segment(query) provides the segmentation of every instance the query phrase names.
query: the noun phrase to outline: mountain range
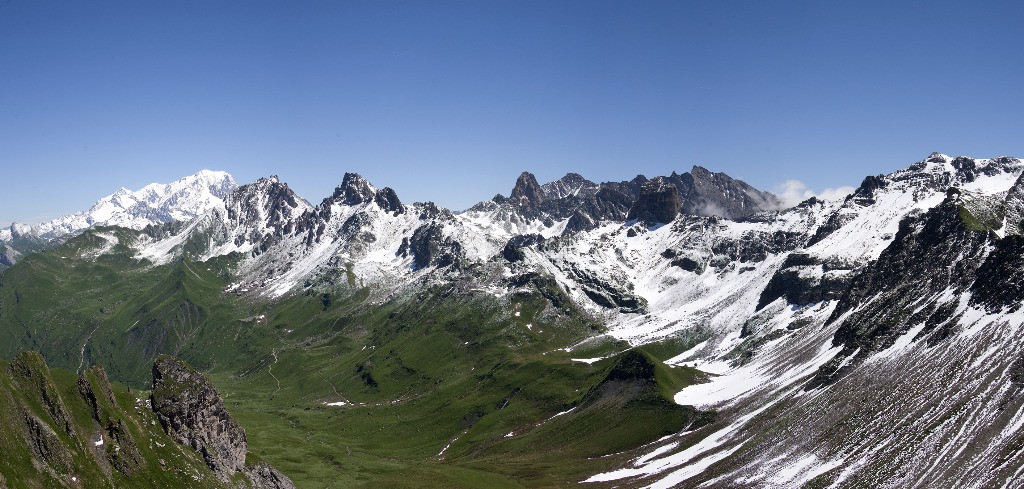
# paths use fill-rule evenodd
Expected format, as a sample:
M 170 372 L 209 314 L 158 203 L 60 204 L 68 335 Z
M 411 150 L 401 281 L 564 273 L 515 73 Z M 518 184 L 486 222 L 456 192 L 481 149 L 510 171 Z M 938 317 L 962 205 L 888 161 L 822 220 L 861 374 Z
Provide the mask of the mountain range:
M 1020 487 L 1024 463 L 1023 337 L 1024 161 L 1008 157 L 980 159 L 935 154 L 889 174 L 867 176 L 854 192 L 840 200 L 809 199 L 786 209 L 777 196 L 700 166 L 680 174 L 597 184 L 574 172 L 542 186 L 530 172 L 521 174 L 509 192 L 457 213 L 431 203 L 403 203 L 395 191 L 348 172 L 331 195 L 313 205 L 274 176 L 239 186 L 226 173 L 208 172 L 133 192 L 121 189 L 86 211 L 33 227 L 15 225 L 1 234 L 0 357 L 38 349 L 52 366 L 78 372 L 101 364 L 115 381 L 146 389 L 154 359 L 166 352 L 186 359 L 226 391 L 225 406 L 250 435 L 250 449 L 303 487 L 344 485 L 666 487 Z

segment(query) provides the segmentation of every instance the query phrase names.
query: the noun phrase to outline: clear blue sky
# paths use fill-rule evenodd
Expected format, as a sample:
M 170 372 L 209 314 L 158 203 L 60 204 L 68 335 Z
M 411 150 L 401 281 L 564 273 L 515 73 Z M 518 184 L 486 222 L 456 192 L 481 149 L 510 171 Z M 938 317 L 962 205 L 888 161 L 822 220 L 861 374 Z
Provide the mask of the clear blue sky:
M 0 223 L 34 221 L 81 209 L 121 186 L 137 188 L 151 182 L 167 182 L 204 168 L 227 170 L 241 183 L 275 173 L 314 204 L 330 193 L 346 171 L 358 171 L 379 186 L 393 186 L 404 201 L 432 200 L 456 210 L 510 189 L 520 170 L 531 170 L 544 182 L 573 170 L 598 181 L 686 171 L 696 163 L 767 189 L 793 177 L 816 189 L 859 183 L 864 175 L 892 171 L 937 151 L 978 156 L 1024 155 L 1024 9 L 1021 2 L 604 2 L 600 1 L 344 2 L 75 2 L 0 0 Z

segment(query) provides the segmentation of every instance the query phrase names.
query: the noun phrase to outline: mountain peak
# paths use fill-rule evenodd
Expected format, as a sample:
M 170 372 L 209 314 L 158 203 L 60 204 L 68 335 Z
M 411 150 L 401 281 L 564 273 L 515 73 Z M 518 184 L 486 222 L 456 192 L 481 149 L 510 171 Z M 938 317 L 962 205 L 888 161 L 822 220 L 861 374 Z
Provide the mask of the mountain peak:
M 732 219 L 743 218 L 758 212 L 777 209 L 781 206 L 778 198 L 773 194 L 759 190 L 742 181 L 723 173 L 717 173 L 700 166 L 693 166 L 690 172 L 678 176 L 674 174 L 667 179 L 678 188 L 682 200 L 684 213 L 695 215 L 724 217 Z
M 373 198 L 374 201 L 383 211 L 397 215 L 405 212 L 405 207 L 401 202 L 396 193 L 391 187 L 384 187 L 376 192 Z
M 521 206 L 530 207 L 535 207 L 545 200 L 545 195 L 543 190 L 532 173 L 525 171 L 520 174 L 510 195 L 511 200 Z
M 559 199 L 583 193 L 594 193 L 598 190 L 598 185 L 577 173 L 568 173 L 556 181 L 547 183 L 541 186 L 544 193 L 545 198 L 549 200 L 554 199 Z
M 373 200 L 377 190 L 366 180 L 360 175 L 356 173 L 346 172 L 343 178 L 342 184 L 336 188 L 332 196 L 332 200 L 343 203 L 347 205 L 356 205 L 371 201 Z
M 695 165 L 691 168 L 690 173 L 693 174 L 701 174 L 714 175 L 715 173 L 711 171 L 704 167 L 697 165 Z
M 223 204 L 223 199 L 232 193 L 237 187 L 231 175 L 222 171 L 202 170 L 192 175 L 184 177 L 167 184 L 151 183 L 136 191 L 122 187 L 113 193 L 100 199 L 89 209 L 31 226 L 31 233 L 47 239 L 54 239 L 76 233 L 97 225 L 115 225 L 135 229 L 141 229 L 149 225 L 173 221 L 185 221 L 194 218 L 208 210 Z

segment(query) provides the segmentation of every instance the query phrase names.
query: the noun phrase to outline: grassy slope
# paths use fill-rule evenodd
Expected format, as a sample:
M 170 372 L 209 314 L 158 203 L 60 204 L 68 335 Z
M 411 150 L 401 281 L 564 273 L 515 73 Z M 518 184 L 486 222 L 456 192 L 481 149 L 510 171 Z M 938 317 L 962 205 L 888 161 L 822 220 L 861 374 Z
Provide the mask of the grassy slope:
M 12 363 L 18 368 L 11 368 L 7 362 L 0 361 L 0 412 L 6 421 L 0 425 L 0 475 L 10 488 L 63 487 L 184 487 L 199 481 L 209 487 L 221 486 L 197 453 L 172 441 L 155 421 L 155 416 L 141 404 L 137 404 L 139 392 L 129 393 L 125 385 L 113 384 L 114 404 L 99 395 L 100 422 L 94 418 L 92 409 L 76 384 L 78 376 L 65 370 L 49 369 L 38 354 L 23 351 Z M 26 421 L 26 413 L 45 422 L 56 441 L 48 447 L 55 454 L 48 463 L 32 456 Z M 123 426 L 122 444 L 117 443 L 106 428 L 112 425 Z M 98 389 L 97 370 L 90 370 L 85 376 Z M 61 421 L 65 415 L 54 414 L 54 405 L 59 405 L 55 412 L 65 413 L 72 429 L 68 432 Z M 96 446 L 93 442 L 102 434 L 105 444 Z M 125 468 L 123 472 L 112 466 L 119 463 Z M 167 462 L 167 468 L 161 465 L 160 460 Z
M 102 243 L 89 232 L 54 251 L 33 255 L 0 276 L 0 355 L 9 358 L 19 349 L 40 349 L 50 362 L 73 370 L 94 363 L 106 365 L 112 377 L 138 387 L 147 386 L 152 358 L 160 352 L 175 354 L 211 375 L 232 414 L 247 430 L 251 451 L 273 464 L 302 487 L 405 486 L 481 487 L 555 486 L 573 483 L 588 474 L 627 460 L 634 448 L 698 420 L 698 413 L 671 403 L 671 394 L 693 380 L 693 371 L 671 369 L 643 354 L 655 368 L 651 379 L 620 385 L 605 378 L 617 367 L 613 358 L 591 365 L 572 361 L 561 348 L 592 335 L 594 324 L 576 312 L 553 309 L 539 292 L 498 299 L 489 295 L 440 287 L 382 304 L 369 303 L 369 291 L 340 284 L 326 308 L 320 294 L 300 295 L 272 304 L 253 303 L 221 292 L 230 281 L 231 258 L 148 267 L 122 254 L 90 261 L 89 250 Z M 625 345 L 603 342 L 600 350 L 621 352 Z M 325 406 L 343 400 L 347 406 Z M 569 414 L 551 417 L 576 406 Z

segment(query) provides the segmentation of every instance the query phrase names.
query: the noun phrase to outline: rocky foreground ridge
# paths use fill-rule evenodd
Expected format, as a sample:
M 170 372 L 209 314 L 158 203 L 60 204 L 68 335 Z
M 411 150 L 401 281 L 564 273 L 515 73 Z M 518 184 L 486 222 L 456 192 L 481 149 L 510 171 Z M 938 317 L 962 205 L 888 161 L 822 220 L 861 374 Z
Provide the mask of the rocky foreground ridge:
M 0 488 L 39 487 L 91 488 L 112 487 L 198 487 L 252 489 L 294 489 L 289 479 L 264 462 L 246 465 L 245 431 L 225 412 L 216 390 L 206 379 L 179 360 L 163 355 L 154 366 L 154 392 L 148 398 L 112 385 L 102 367 L 92 366 L 78 376 L 66 371 L 49 369 L 39 353 L 26 351 L 19 354 L 9 363 L 0 362 L 0 413 L 5 421 L 0 426 Z

